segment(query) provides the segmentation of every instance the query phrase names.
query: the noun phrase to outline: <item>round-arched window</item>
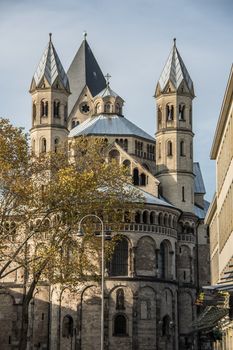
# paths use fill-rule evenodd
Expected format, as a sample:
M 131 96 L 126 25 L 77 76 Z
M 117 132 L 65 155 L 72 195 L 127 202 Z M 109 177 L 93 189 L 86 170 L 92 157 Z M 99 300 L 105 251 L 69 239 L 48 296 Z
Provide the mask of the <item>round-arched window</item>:
M 116 336 L 126 336 L 127 334 L 127 320 L 124 314 L 119 314 L 115 316 L 114 323 L 114 330 L 113 335 Z

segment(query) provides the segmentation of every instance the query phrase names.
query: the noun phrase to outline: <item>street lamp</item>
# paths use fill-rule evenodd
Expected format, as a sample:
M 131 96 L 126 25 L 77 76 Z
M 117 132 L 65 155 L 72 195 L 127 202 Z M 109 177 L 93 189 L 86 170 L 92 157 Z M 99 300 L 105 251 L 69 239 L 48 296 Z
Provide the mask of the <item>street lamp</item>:
M 81 225 L 83 221 L 84 220 L 88 217 L 93 217 L 97 219 L 98 219 L 101 224 L 101 249 L 102 253 L 101 272 L 101 345 L 100 350 L 104 350 L 104 276 L 105 270 L 104 251 L 104 244 L 105 238 L 106 238 L 110 239 L 109 235 L 108 237 L 105 236 L 104 225 L 102 219 L 98 216 L 94 214 L 88 214 L 84 216 L 83 216 L 79 222 L 78 237 L 81 237 L 85 235 L 81 229 Z

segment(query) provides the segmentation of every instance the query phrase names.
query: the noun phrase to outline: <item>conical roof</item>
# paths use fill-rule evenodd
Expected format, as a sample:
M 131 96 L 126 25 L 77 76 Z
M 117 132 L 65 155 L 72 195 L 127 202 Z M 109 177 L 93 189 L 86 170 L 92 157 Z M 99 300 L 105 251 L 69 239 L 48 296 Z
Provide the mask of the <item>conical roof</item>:
M 85 36 L 83 41 L 69 68 L 67 73 L 69 80 L 71 92 L 72 93 L 69 98 L 68 109 L 69 107 L 69 113 L 71 112 L 79 97 L 85 86 L 88 87 L 93 97 L 95 96 L 106 87 L 106 81 L 104 76 L 97 62 L 87 41 Z
M 191 79 L 187 69 L 182 59 L 176 46 L 176 41 L 174 38 L 174 44 L 166 63 L 164 67 L 158 83 L 160 89 L 162 93 L 166 86 L 169 81 L 173 84 L 174 88 L 177 90 L 183 81 L 185 82 L 190 93 L 194 96 L 194 89 L 192 79 Z
M 50 39 L 48 44 L 42 56 L 38 66 L 32 80 L 31 87 L 31 89 L 35 88 L 40 86 L 41 81 L 45 78 L 50 86 L 54 86 L 53 85 L 57 79 L 58 78 L 60 82 L 63 86 L 68 92 L 70 91 L 68 78 L 62 65 L 51 39 L 51 33 L 50 35 Z

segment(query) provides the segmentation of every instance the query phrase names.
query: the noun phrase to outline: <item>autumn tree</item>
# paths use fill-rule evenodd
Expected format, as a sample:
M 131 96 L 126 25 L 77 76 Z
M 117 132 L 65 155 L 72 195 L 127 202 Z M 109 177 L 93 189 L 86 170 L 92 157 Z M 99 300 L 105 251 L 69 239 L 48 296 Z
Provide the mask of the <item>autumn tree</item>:
M 15 271 L 20 270 L 24 273 L 25 292 L 22 309 L 22 323 L 20 341 L 20 350 L 26 349 L 28 322 L 28 308 L 38 281 L 44 281 L 74 287 L 82 281 L 93 278 L 98 280 L 100 273 L 100 240 L 96 238 L 96 234 L 101 233 L 100 224 L 94 220 L 86 220 L 83 227 L 86 233 L 83 239 L 77 239 L 77 233 L 81 218 L 87 214 L 96 214 L 102 218 L 106 229 L 116 232 L 119 230 L 124 211 L 129 211 L 142 200 L 137 191 L 133 189 L 127 170 L 115 160 L 109 161 L 107 157 L 107 146 L 103 140 L 90 138 L 79 138 L 61 146 L 55 153 L 43 154 L 38 157 L 30 153 L 27 137 L 20 128 L 13 127 L 6 119 L 0 119 L 0 183 L 1 187 L 0 232 L 1 236 L 0 251 L 1 255 L 0 280 L 3 281 Z M 115 239 L 110 243 L 106 243 L 106 254 L 109 259 L 114 248 Z

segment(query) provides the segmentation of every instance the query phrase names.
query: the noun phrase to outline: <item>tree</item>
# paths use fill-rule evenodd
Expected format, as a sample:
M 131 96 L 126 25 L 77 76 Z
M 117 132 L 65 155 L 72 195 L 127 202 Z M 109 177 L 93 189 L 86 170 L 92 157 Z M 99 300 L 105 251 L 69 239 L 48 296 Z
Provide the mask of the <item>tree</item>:
M 80 220 L 86 213 L 95 213 L 102 217 L 108 229 L 118 231 L 124 211 L 130 211 L 136 204 L 142 200 L 137 191 L 133 189 L 127 170 L 115 160 L 109 161 L 107 155 L 107 146 L 103 140 L 91 138 L 79 138 L 61 146 L 55 153 L 43 154 L 38 157 L 31 154 L 27 138 L 21 129 L 12 126 L 7 120 L 0 119 L 0 178 L 1 190 L 0 205 L 1 243 L 0 247 L 1 257 L 0 280 L 1 280 L 20 268 L 24 273 L 25 293 L 23 300 L 22 323 L 20 341 L 20 350 L 26 349 L 28 322 L 28 307 L 37 283 L 42 280 L 52 283 L 58 283 L 68 286 L 75 287 L 81 282 L 91 278 L 99 279 L 100 272 L 100 240 L 95 238 L 95 233 L 100 231 L 100 224 L 92 221 L 85 221 L 84 227 L 86 234 L 82 240 L 76 238 Z M 109 259 L 114 248 L 114 238 L 112 243 L 106 244 L 106 254 Z

